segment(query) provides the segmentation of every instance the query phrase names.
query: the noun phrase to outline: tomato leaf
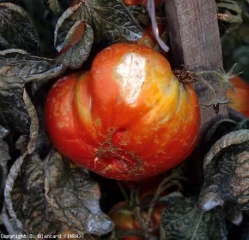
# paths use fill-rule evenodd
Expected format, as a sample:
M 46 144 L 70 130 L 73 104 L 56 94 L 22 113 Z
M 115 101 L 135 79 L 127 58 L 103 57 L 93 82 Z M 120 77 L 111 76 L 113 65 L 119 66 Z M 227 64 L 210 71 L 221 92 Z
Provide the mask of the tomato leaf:
M 242 220 L 242 213 L 239 211 L 248 211 L 249 207 L 248 194 L 249 190 L 248 165 L 249 153 L 248 149 L 249 143 L 249 130 L 245 129 L 233 131 L 225 135 L 217 141 L 215 143 L 205 157 L 204 162 L 204 173 L 205 181 L 200 195 L 199 202 L 200 207 L 205 211 L 207 211 L 218 205 L 222 206 L 226 208 L 225 212 L 229 212 L 228 218 L 235 224 L 239 224 Z
M 39 45 L 38 34 L 35 28 L 32 20 L 24 9 L 17 5 L 10 3 L 0 3 L 0 27 L 1 31 L 0 36 L 0 49 L 19 48 L 23 49 L 31 53 L 37 54 L 39 51 Z
M 11 229 L 22 229 L 23 226 L 22 223 L 17 216 L 12 199 L 13 187 L 20 171 L 25 158 L 33 153 L 36 147 L 37 140 L 38 134 L 38 121 L 34 107 L 25 90 L 24 91 L 23 98 L 26 105 L 27 112 L 29 116 L 30 120 L 30 124 L 29 135 L 21 135 L 16 143 L 16 148 L 20 151 L 20 155 L 21 154 L 11 167 L 6 181 L 4 193 L 6 206 L 7 207 L 10 218 L 8 216 L 6 221 L 12 225 Z M 22 233 L 20 232 L 12 232 L 12 230 L 9 232 L 13 233 Z M 20 197 L 20 195 L 17 196 Z M 18 202 L 19 205 L 19 199 Z
M 25 83 L 32 81 L 40 82 L 44 82 L 48 80 L 61 74 L 65 70 L 65 66 L 57 63 L 53 60 L 32 56 L 21 50 L 15 50 L 11 49 L 0 52 L 0 124 L 4 127 L 8 129 L 12 129 L 17 131 L 23 134 L 28 135 L 30 131 L 30 118 L 24 101 L 23 94 Z
M 91 18 L 91 22 L 90 24 L 94 31 L 94 41 L 98 43 L 102 41 L 112 42 L 116 40 L 121 37 L 123 37 L 129 41 L 136 41 L 141 37 L 143 33 L 141 27 L 139 26 L 134 18 L 123 4 L 115 0 L 86 0 L 86 5 L 89 10 Z
M 52 59 L 39 57 L 31 55 L 24 51 L 16 49 L 9 49 L 4 51 L 0 52 L 0 76 L 1 80 L 5 78 L 16 77 L 20 78 L 24 83 L 33 82 L 45 82 L 52 78 L 58 77 L 63 74 L 67 67 L 60 63 L 59 63 Z
M 27 146 L 27 150 L 28 154 L 30 154 L 35 151 L 38 139 L 39 125 L 38 121 L 38 117 L 35 109 L 33 104 L 28 95 L 25 89 L 24 90 L 23 97 L 24 101 L 29 117 L 31 120 L 31 122 L 29 132 L 29 137 Z M 24 152 L 26 149 L 22 151 Z
M 56 26 L 55 33 L 55 46 L 60 55 L 57 60 L 61 62 L 65 65 L 71 68 L 80 68 L 85 60 L 87 59 L 90 53 L 94 37 L 93 36 L 93 31 L 91 27 L 87 24 L 85 22 L 86 17 L 86 13 L 84 7 L 78 4 L 75 8 L 68 8 L 59 19 Z
M 2 166 L 6 166 L 6 162 L 10 159 L 8 146 L 7 143 L 2 139 L 7 136 L 9 132 L 8 130 L 1 126 L 0 127 L 0 157 L 1 155 L 0 160 L 1 167 Z
M 83 22 L 79 21 L 76 26 L 82 25 L 80 26 L 81 30 L 85 32 L 84 33 L 83 37 L 75 44 L 71 42 L 75 41 L 73 40 L 71 41 L 69 45 L 67 45 L 65 49 L 71 46 L 71 43 L 72 47 L 67 50 L 67 51 L 63 53 L 58 57 L 57 56 L 57 61 L 61 61 L 64 65 L 74 69 L 80 68 L 84 62 L 88 57 L 90 53 L 93 41 L 93 31 L 91 27 Z
M 1 191 L 4 189 L 6 177 L 7 177 L 8 169 L 7 171 L 8 167 L 7 164 L 8 162 L 11 158 L 9 154 L 9 149 L 8 144 L 2 139 L 4 138 L 8 135 L 9 131 L 0 125 L 0 167 L 1 165 L 0 172 L 0 187 Z
M 90 179 L 88 171 L 82 168 L 76 167 L 70 168 L 69 161 L 66 161 L 58 152 L 53 152 L 48 160 L 47 160 L 45 168 L 45 193 L 48 203 L 52 208 L 52 210 L 58 220 L 72 228 L 75 231 L 82 235 L 86 233 L 98 235 L 102 235 L 111 231 L 114 227 L 112 221 L 101 210 L 99 205 L 100 193 L 98 185 Z
M 17 77 L 8 77 L 0 76 L 0 81 L 1 85 L 0 92 L 0 124 L 8 129 L 14 130 L 20 133 L 28 135 L 29 131 L 30 124 L 30 120 L 23 98 L 23 92 L 24 84 L 23 80 Z
M 99 203 L 100 192 L 97 184 L 91 180 L 88 172 L 82 168 L 70 168 L 70 163 L 58 153 L 53 150 L 43 162 L 36 152 L 28 155 L 23 154 L 13 165 L 11 169 L 11 173 L 12 177 L 9 177 L 7 184 L 8 188 L 6 198 L 8 210 L 12 218 L 16 220 L 17 226 L 25 231 L 34 235 L 39 233 L 48 234 L 61 232 L 68 228 L 79 234 L 83 237 L 86 234 L 92 234 L 101 235 L 107 233 L 112 230 L 113 224 L 109 218 L 100 210 Z
M 70 47 L 74 45 L 80 40 L 83 35 L 84 31 L 81 31 L 82 27 L 80 23 L 83 22 L 84 16 L 83 11 L 83 7 L 79 6 L 76 8 L 68 8 L 57 21 L 56 27 L 54 35 L 54 44 L 58 52 L 62 51 L 65 48 L 69 46 Z
M 31 233 L 35 235 L 39 233 L 47 233 L 56 232 L 60 227 L 60 222 L 56 221 L 46 205 L 46 199 L 44 193 L 44 163 L 37 154 L 31 154 L 33 155 L 26 156 L 23 164 L 21 167 L 21 172 L 15 180 L 14 182 L 14 186 L 11 192 L 11 200 L 9 200 L 13 206 L 13 210 L 16 215 L 16 218 L 19 223 L 19 227 L 26 232 Z
M 173 240 L 178 239 L 182 239 L 217 240 L 227 239 L 227 232 L 226 228 L 225 219 L 222 210 L 218 207 L 208 212 L 204 212 L 198 208 L 197 203 L 197 199 L 193 197 L 186 198 L 181 196 L 174 196 L 173 193 L 171 197 L 170 195 L 162 200 L 168 205 L 165 209 L 162 215 L 162 221 L 160 227 L 160 235 L 161 239 Z

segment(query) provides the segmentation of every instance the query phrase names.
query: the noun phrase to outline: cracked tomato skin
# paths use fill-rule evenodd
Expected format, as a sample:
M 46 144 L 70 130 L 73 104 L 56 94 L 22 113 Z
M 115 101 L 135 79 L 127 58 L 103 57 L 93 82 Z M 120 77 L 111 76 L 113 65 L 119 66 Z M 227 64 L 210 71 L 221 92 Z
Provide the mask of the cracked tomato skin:
M 135 180 L 155 175 L 165 171 L 181 163 L 191 152 L 196 144 L 198 136 L 200 123 L 200 113 L 197 96 L 191 84 L 179 82 L 172 72 L 169 63 L 162 55 L 143 45 L 118 43 L 103 50 L 95 57 L 90 71 L 73 73 L 58 80 L 49 92 L 45 106 L 45 123 L 47 132 L 52 142 L 61 153 L 80 165 L 105 177 L 121 180 Z

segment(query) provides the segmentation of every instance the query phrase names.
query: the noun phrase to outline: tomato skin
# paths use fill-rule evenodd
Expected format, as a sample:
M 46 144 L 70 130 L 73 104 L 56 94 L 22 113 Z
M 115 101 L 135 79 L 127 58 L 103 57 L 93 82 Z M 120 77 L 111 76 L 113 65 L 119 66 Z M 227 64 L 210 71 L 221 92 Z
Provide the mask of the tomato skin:
M 241 77 L 237 76 L 232 79 L 229 81 L 233 84 L 234 90 L 230 88 L 227 92 L 227 96 L 229 100 L 230 98 L 231 103 L 228 104 L 229 107 L 243 114 L 248 117 L 249 117 L 249 104 L 248 106 L 249 100 L 249 84 L 246 83 Z
M 200 113 L 197 96 L 193 88 L 189 83 L 185 84 L 179 82 L 173 74 L 167 60 L 160 54 L 145 46 L 134 44 L 119 43 L 106 48 L 95 57 L 90 71 L 74 73 L 62 78 L 51 88 L 46 101 L 44 114 L 47 132 L 52 142 L 60 152 L 77 163 L 103 176 L 120 180 L 134 180 L 152 176 L 168 170 L 183 161 L 195 147 L 198 137 L 200 121 Z

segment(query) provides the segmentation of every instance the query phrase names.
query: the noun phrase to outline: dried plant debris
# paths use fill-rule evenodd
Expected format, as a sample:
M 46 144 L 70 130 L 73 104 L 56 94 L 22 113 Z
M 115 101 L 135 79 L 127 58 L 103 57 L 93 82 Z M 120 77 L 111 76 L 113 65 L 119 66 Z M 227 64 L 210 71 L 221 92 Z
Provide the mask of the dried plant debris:
M 204 174 L 205 180 L 199 199 L 199 205 L 203 211 L 208 211 L 217 206 L 223 206 L 226 210 L 227 216 L 233 223 L 238 224 L 242 221 L 242 211 L 248 211 L 249 205 L 248 197 L 249 191 L 248 165 L 249 155 L 249 130 L 245 129 L 233 131 L 225 135 L 217 141 L 215 143 L 205 157 L 204 162 Z

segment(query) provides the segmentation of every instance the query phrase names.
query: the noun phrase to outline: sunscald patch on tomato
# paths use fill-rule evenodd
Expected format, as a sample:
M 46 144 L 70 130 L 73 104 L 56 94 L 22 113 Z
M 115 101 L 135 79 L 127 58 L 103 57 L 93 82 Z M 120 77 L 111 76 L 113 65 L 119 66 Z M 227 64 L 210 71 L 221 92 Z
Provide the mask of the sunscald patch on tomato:
M 198 137 L 200 121 L 200 113 L 197 96 L 190 83 L 182 83 L 174 76 L 167 60 L 160 54 L 145 46 L 134 44 L 127 44 L 119 43 L 106 48 L 95 57 L 90 71 L 69 75 L 59 80 L 51 90 L 48 95 L 45 108 L 45 121 L 48 134 L 55 147 L 63 154 L 84 167 L 106 177 L 122 180 L 135 180 L 155 175 L 165 171 L 175 166 L 184 160 L 191 152 L 195 146 Z

